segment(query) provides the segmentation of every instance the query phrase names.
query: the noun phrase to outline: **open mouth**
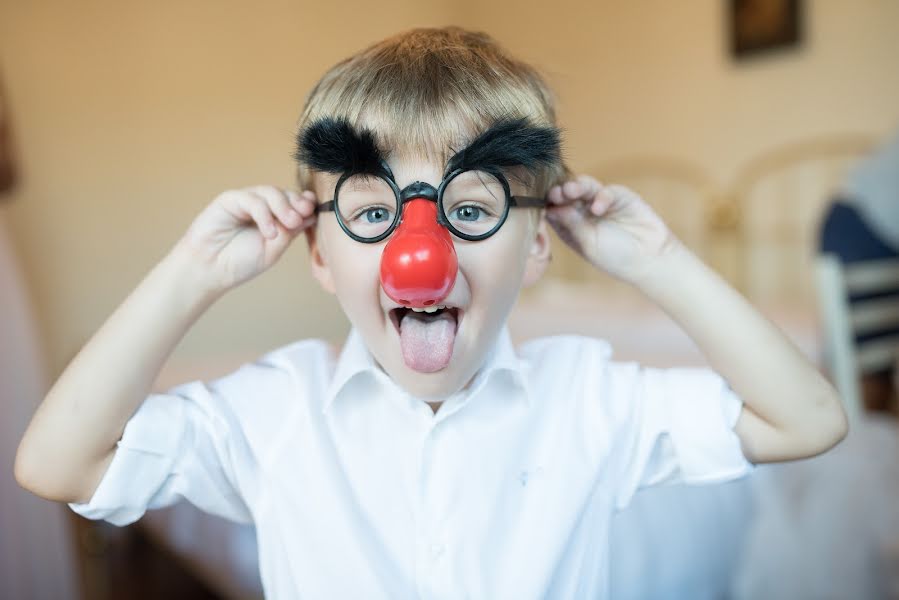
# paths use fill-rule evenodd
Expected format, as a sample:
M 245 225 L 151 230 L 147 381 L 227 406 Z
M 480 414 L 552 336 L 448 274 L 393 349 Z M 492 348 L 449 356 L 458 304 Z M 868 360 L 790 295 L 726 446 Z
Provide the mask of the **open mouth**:
M 449 307 L 440 305 L 433 307 L 428 307 L 424 309 L 414 309 L 406 307 L 401 307 L 395 308 L 389 311 L 390 318 L 398 333 L 401 333 L 401 324 L 403 320 L 408 314 L 413 313 L 413 316 L 422 319 L 434 319 L 442 317 L 447 312 L 453 319 L 456 325 L 455 330 L 457 333 L 461 310 L 456 307 Z
M 404 361 L 407 366 L 416 371 L 427 373 L 438 371 L 446 367 L 452 357 L 454 342 L 463 311 L 456 307 L 438 305 L 424 309 L 414 309 L 403 307 L 395 308 L 389 311 L 390 318 L 397 330 Z

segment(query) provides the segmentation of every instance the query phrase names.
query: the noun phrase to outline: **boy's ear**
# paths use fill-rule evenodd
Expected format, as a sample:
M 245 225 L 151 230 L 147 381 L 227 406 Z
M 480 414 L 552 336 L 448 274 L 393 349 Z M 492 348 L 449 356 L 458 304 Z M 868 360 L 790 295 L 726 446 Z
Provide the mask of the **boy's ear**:
M 541 211 L 536 228 L 536 233 L 530 247 L 529 253 L 526 263 L 523 281 L 523 286 L 528 287 L 537 283 L 545 271 L 549 264 L 551 259 L 551 240 L 548 225 Z
M 309 250 L 310 260 L 312 273 L 324 290 L 332 294 L 336 293 L 332 275 L 330 269 L 318 243 L 317 232 L 317 225 L 313 225 L 305 230 L 305 234 Z

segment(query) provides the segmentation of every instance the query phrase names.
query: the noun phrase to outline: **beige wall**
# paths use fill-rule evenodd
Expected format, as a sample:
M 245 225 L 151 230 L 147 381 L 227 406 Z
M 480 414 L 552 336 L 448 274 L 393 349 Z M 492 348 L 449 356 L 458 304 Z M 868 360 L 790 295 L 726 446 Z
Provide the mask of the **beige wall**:
M 168 250 L 203 206 L 223 189 L 260 183 L 293 184 L 293 129 L 305 94 L 326 68 L 364 44 L 406 27 L 449 23 L 449 5 L 402 1 L 382 3 L 383 11 L 373 11 L 369 2 L 316 3 L 308 6 L 286 2 L 57 3 L 53 6 L 9 1 L 0 11 L 0 53 L 23 173 L 21 183 L 7 209 L 41 319 L 52 370 L 56 374 L 158 259 Z M 296 243 L 276 267 L 226 297 L 201 319 L 176 351 L 180 357 L 225 352 L 261 351 L 303 336 L 338 336 L 348 328 L 338 307 L 309 276 L 305 243 Z
M 584 3 L 568 0 L 546 3 L 526 1 L 514 3 L 516 18 L 511 18 L 501 9 L 513 3 L 484 3 L 477 20 L 520 55 L 547 70 L 562 100 L 561 118 L 568 129 L 569 154 L 577 167 L 586 168 L 602 160 L 623 155 L 664 154 L 698 162 L 723 184 L 747 158 L 776 145 L 819 134 L 850 131 L 873 132 L 880 136 L 899 124 L 899 71 L 894 63 L 899 55 L 899 3 L 892 0 L 807 0 L 807 35 L 804 49 L 734 66 L 726 51 L 724 0 L 598 2 Z M 547 16 L 547 5 L 558 17 Z
M 56 373 L 181 234 L 195 214 L 222 189 L 259 183 L 292 184 L 292 131 L 305 93 L 327 67 L 364 45 L 410 26 L 456 23 L 488 31 L 518 55 L 542 68 L 561 97 L 560 116 L 567 133 L 566 153 L 573 167 L 581 172 L 606 159 L 633 154 L 666 154 L 696 161 L 723 182 L 744 159 L 774 145 L 821 133 L 852 131 L 883 135 L 899 123 L 899 82 L 893 62 L 899 54 L 899 3 L 892 0 L 811 0 L 804 50 L 734 67 L 724 50 L 722 1 L 710 0 L 672 3 L 644 0 L 628 2 L 442 2 L 238 3 L 206 2 L 129 4 L 112 2 L 28 3 L 1 0 L 0 7 L 0 62 L 13 120 L 22 178 L 5 207 L 39 314 L 52 373 Z M 191 331 L 177 350 L 178 357 L 260 352 L 303 336 L 324 336 L 338 341 L 348 327 L 337 306 L 310 278 L 304 244 L 297 243 L 274 269 L 223 299 Z

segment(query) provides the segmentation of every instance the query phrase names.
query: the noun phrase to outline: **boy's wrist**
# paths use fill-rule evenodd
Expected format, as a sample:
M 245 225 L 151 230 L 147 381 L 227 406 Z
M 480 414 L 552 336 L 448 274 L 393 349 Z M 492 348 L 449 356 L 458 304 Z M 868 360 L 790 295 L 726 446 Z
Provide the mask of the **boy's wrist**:
M 633 279 L 632 284 L 643 292 L 651 297 L 654 291 L 661 287 L 667 287 L 668 283 L 678 278 L 685 270 L 685 266 L 690 260 L 690 250 L 677 238 L 673 236 L 666 243 L 663 250 L 642 270 L 638 276 Z
M 677 320 L 683 318 L 683 311 L 707 310 L 698 308 L 711 301 L 711 297 L 720 291 L 722 284 L 726 285 L 722 278 L 687 246 L 681 241 L 675 238 L 675 242 L 644 271 L 634 285 L 645 297 Z
M 228 290 L 208 276 L 208 271 L 180 242 L 165 256 L 157 267 L 165 271 L 170 285 L 174 286 L 189 305 L 206 308 L 223 295 Z

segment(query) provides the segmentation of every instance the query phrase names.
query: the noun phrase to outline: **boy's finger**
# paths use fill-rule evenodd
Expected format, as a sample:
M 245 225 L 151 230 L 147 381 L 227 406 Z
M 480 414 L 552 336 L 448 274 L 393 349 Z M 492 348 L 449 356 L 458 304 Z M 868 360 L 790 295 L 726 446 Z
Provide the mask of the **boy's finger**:
M 251 216 L 259 229 L 266 238 L 272 239 L 276 237 L 278 232 L 275 224 L 275 220 L 266 203 L 262 198 L 252 193 L 237 196 L 237 201 L 242 209 Z
M 574 205 L 565 205 L 561 206 L 555 206 L 547 210 L 546 217 L 550 224 L 561 239 L 562 239 L 580 252 L 581 247 L 580 238 L 582 234 L 581 226 L 583 222 L 583 217 Z
M 548 199 L 552 204 L 561 205 L 567 205 L 572 203 L 581 198 L 583 194 L 583 185 L 579 182 L 574 180 L 570 180 L 558 185 L 552 187 L 547 195 Z
M 287 229 L 292 229 L 300 225 L 302 218 L 298 212 L 292 207 L 291 207 L 285 192 L 273 186 L 260 186 L 253 189 L 254 193 L 259 197 L 263 198 L 270 210 Z
M 576 226 L 578 222 L 583 220 L 578 209 L 575 205 L 568 204 L 568 205 L 557 206 L 547 209 L 546 216 L 549 221 L 554 224 L 561 225 L 567 228 L 572 228 Z
M 561 187 L 560 185 L 552 186 L 547 194 L 547 199 L 549 203 L 555 205 L 562 204 L 564 200 Z
M 576 179 L 580 182 L 584 189 L 584 193 L 583 195 L 585 199 L 592 200 L 600 191 L 603 187 L 600 182 L 591 176 L 587 175 L 581 175 Z
M 317 220 L 317 215 L 313 213 L 309 215 L 303 216 L 300 223 L 296 229 L 300 231 L 304 230 L 311 226 L 315 224 Z
M 298 193 L 289 189 L 288 194 L 294 207 L 303 217 L 307 217 L 311 215 L 315 212 L 316 199 L 314 193 L 308 190 L 301 193 Z
M 300 224 L 296 227 L 287 230 L 287 234 L 290 236 L 291 240 L 310 227 L 315 224 L 316 219 L 315 215 L 303 218 Z
M 302 192 L 297 192 L 293 190 L 287 190 L 288 197 L 293 204 L 295 209 L 302 218 L 301 222 L 297 228 L 297 233 L 302 231 L 315 224 L 317 217 L 315 210 L 317 204 L 317 200 L 314 192 L 310 190 L 305 190 Z
M 600 216 L 607 212 L 613 203 L 614 199 L 613 194 L 606 188 L 599 189 L 590 206 L 590 210 L 595 216 Z
M 573 180 L 564 183 L 562 187 L 564 195 L 568 200 L 575 200 L 581 197 L 584 191 L 582 185 L 579 181 Z

